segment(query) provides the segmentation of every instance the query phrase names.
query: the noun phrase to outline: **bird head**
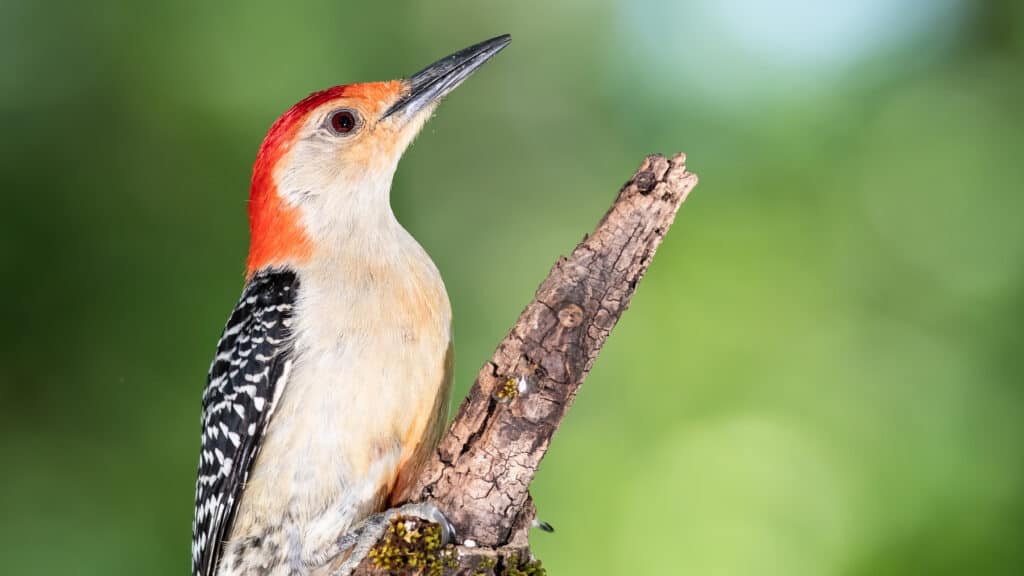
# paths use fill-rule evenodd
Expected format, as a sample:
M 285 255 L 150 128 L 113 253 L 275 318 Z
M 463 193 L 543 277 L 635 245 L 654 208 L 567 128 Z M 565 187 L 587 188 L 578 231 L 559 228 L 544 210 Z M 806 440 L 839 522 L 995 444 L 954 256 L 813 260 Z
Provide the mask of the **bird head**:
M 342 85 L 311 94 L 293 106 L 272 125 L 258 153 L 253 172 L 249 203 L 250 249 L 247 265 L 249 276 L 263 268 L 300 264 L 312 256 L 316 247 L 350 235 L 353 227 L 387 227 L 394 219 L 390 207 L 390 186 L 399 159 L 443 98 L 512 40 L 506 34 L 477 44 L 447 56 L 406 79 L 390 81 Z

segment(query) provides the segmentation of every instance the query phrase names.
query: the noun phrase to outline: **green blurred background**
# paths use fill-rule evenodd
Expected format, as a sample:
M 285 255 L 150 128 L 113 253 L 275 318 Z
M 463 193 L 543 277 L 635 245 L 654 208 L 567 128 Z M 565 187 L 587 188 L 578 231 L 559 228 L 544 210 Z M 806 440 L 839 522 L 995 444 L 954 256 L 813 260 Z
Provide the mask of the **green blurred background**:
M 553 574 L 850 575 L 907 574 L 1021 574 L 1024 560 L 1024 426 L 1020 324 L 1024 316 L 1024 110 L 1024 4 L 1011 0 L 868 0 L 840 2 L 729 0 L 392 3 L 92 2 L 4 0 L 0 9 L 0 175 L 5 201 L 0 257 L 4 264 L 0 436 L 0 556 L 5 574 L 186 574 L 188 566 L 200 394 L 215 342 L 241 287 L 247 240 L 245 208 L 252 159 L 265 131 L 278 114 L 309 92 L 332 84 L 397 77 L 478 40 L 509 31 L 515 42 L 449 99 L 401 163 L 392 197 L 399 217 L 435 258 L 447 282 L 455 310 L 458 399 L 553 262 L 588 232 L 646 153 L 684 151 L 701 179 L 564 424 L 532 488 L 541 514 L 558 532 L 533 534 L 535 550 Z

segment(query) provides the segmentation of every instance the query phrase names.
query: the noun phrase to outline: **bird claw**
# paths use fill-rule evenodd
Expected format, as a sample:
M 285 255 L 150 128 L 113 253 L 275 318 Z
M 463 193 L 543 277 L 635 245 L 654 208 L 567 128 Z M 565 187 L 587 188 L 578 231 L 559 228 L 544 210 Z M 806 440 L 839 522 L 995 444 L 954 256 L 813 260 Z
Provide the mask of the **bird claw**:
M 350 551 L 348 556 L 337 571 L 331 576 L 349 576 L 367 556 L 384 535 L 390 523 L 399 517 L 415 517 L 439 525 L 441 532 L 441 548 L 453 542 L 456 534 L 453 525 L 435 504 L 427 503 L 413 503 L 403 505 L 368 517 L 350 530 L 337 541 L 341 552 Z
M 439 525 L 441 532 L 441 547 L 445 546 L 450 543 L 454 542 L 456 533 L 454 526 L 450 521 L 440 510 L 437 506 L 431 503 L 424 502 L 418 503 L 406 504 L 402 506 L 390 509 L 383 513 L 391 520 L 399 517 L 408 516 L 416 517 L 435 524 Z
M 455 541 L 456 533 L 454 525 L 451 522 L 440 510 L 436 505 L 429 503 L 421 503 L 417 504 L 409 504 L 397 509 L 402 510 L 407 507 L 416 507 L 417 512 L 411 514 L 439 525 L 441 530 L 441 546 L 445 546 Z

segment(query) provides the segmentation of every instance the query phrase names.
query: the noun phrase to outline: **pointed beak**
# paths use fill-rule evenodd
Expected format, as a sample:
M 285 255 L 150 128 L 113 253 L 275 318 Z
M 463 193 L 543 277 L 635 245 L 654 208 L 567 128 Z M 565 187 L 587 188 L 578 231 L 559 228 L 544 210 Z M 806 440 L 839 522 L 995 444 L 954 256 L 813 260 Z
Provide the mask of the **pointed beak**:
M 509 44 L 512 36 L 506 34 L 479 43 L 452 54 L 428 66 L 404 81 L 408 92 L 392 105 L 382 116 L 382 120 L 391 116 L 406 118 L 412 118 L 419 112 L 437 102 L 452 91 L 481 66 Z

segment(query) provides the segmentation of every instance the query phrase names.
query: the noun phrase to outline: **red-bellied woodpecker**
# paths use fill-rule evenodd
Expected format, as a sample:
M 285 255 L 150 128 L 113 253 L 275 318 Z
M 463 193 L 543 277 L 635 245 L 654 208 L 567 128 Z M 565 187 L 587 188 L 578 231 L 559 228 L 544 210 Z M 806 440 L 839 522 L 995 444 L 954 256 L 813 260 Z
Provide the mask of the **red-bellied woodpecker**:
M 444 96 L 511 41 L 508 35 L 485 41 L 444 58 L 405 80 L 339 86 L 309 95 L 281 116 L 270 128 L 255 161 L 249 205 L 251 240 L 245 289 L 224 330 L 203 396 L 202 439 L 193 525 L 192 572 L 194 576 L 346 574 L 375 537 L 361 528 L 389 507 L 400 504 L 425 457 L 433 450 L 446 420 L 452 364 L 450 305 L 441 277 L 425 251 L 396 220 L 390 207 L 390 188 L 398 160 Z M 430 507 L 413 506 L 406 509 L 428 516 Z M 368 538 L 339 537 L 345 531 Z

